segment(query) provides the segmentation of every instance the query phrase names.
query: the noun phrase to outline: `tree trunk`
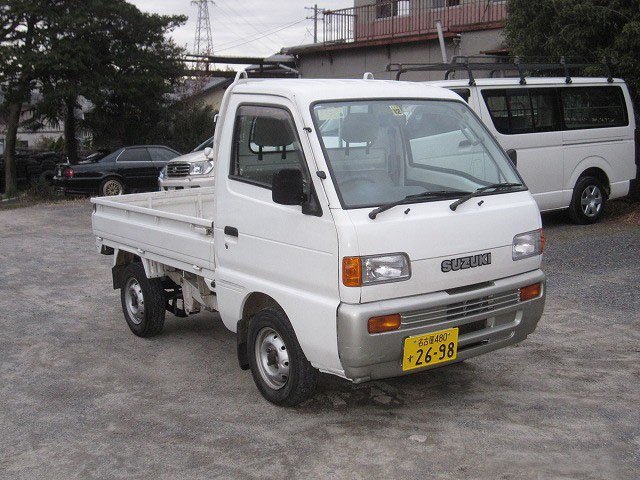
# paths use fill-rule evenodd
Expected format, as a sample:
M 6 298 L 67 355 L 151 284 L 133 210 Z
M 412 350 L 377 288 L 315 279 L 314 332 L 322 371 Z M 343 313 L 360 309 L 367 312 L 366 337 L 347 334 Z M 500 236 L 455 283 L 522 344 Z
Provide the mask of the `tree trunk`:
M 17 189 L 16 149 L 17 137 L 17 132 L 19 124 L 22 104 L 19 102 L 12 102 L 8 104 L 7 130 L 5 138 L 5 162 L 4 166 L 5 174 L 5 193 L 15 193 Z
M 66 109 L 65 111 L 64 132 L 66 147 L 66 152 L 70 163 L 75 165 L 78 161 L 78 143 L 76 133 L 77 120 L 75 116 L 76 98 L 72 96 L 66 99 L 65 105 Z

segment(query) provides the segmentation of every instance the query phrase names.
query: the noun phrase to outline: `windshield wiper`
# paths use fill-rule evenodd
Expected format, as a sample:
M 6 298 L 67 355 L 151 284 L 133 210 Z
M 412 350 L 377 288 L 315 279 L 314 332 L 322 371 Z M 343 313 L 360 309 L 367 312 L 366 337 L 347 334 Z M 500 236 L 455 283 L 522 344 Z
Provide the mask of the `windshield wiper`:
M 368 215 L 371 220 L 375 219 L 377 215 L 394 207 L 405 203 L 410 200 L 434 198 L 449 197 L 453 195 L 457 195 L 463 192 L 452 190 L 444 190 L 440 191 L 428 191 L 417 194 L 409 195 L 400 200 L 381 205 L 370 212 Z
M 455 211 L 458 206 L 477 196 L 478 196 L 486 191 L 494 189 L 496 190 L 509 188 L 522 187 L 523 185 L 519 183 L 498 183 L 478 188 L 478 189 L 473 192 L 467 194 L 454 202 L 450 206 L 450 210 Z

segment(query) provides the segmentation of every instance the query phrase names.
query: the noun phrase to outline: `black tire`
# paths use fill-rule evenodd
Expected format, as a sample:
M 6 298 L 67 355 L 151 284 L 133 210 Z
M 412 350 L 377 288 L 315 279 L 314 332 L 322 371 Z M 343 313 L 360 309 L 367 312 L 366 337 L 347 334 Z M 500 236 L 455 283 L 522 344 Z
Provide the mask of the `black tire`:
M 131 263 L 124 271 L 121 293 L 121 303 L 125 319 L 132 332 L 139 337 L 150 337 L 161 333 L 164 325 L 165 315 L 165 292 L 163 288 L 161 278 L 147 279 L 143 266 L 139 263 Z
M 248 327 L 247 342 L 248 355 L 251 370 L 255 384 L 265 399 L 279 406 L 294 406 L 313 396 L 317 385 L 318 371 L 314 369 L 306 358 L 297 340 L 294 330 L 284 312 L 276 308 L 267 308 L 257 313 L 251 320 Z M 269 351 L 269 346 L 274 347 L 271 352 L 273 361 L 277 367 L 265 363 L 269 354 L 260 356 L 260 352 Z M 284 371 L 288 372 L 285 379 L 281 378 L 282 386 L 274 385 L 274 378 Z M 276 350 L 285 354 L 279 357 Z M 261 358 L 265 359 L 264 363 Z
M 602 183 L 596 177 L 586 176 L 579 179 L 574 189 L 571 203 L 568 212 L 572 222 L 578 224 L 591 224 L 600 220 L 603 215 L 607 198 L 607 193 Z
M 51 185 L 53 184 L 53 178 L 55 174 L 53 170 L 47 170 L 42 172 L 39 176 L 40 181 L 46 182 L 46 184 Z
M 103 180 L 100 185 L 99 190 L 99 196 L 109 196 L 120 195 L 125 194 L 125 187 L 124 183 L 119 179 L 114 177 L 110 177 Z

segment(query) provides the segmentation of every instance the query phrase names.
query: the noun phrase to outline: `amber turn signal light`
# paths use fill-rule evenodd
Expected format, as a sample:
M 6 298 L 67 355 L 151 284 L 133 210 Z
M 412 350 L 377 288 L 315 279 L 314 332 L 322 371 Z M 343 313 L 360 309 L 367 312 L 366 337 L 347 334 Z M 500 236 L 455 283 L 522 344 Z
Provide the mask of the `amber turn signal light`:
M 400 328 L 401 320 L 401 316 L 397 314 L 373 317 L 368 320 L 368 331 L 370 334 L 379 333 L 396 330 Z
M 361 261 L 360 257 L 344 257 L 342 264 L 342 280 L 344 285 L 348 287 L 357 287 L 361 286 L 362 282 L 362 274 Z
M 541 283 L 537 283 L 535 284 L 520 288 L 520 301 L 525 301 L 533 299 L 539 297 L 541 293 Z

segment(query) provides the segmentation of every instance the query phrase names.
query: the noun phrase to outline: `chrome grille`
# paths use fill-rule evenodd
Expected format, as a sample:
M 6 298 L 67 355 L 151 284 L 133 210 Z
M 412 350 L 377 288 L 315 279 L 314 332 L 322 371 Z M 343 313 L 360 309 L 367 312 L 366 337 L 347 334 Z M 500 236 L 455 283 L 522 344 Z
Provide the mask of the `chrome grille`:
M 519 303 L 519 290 L 513 290 L 473 299 L 462 302 L 458 302 L 422 310 L 405 313 L 401 315 L 402 324 L 427 323 L 433 323 L 445 321 L 463 319 L 477 314 L 488 313 L 501 308 L 515 305 Z
M 172 178 L 181 177 L 185 177 L 189 175 L 190 169 L 190 163 L 168 163 L 167 166 L 167 176 Z

